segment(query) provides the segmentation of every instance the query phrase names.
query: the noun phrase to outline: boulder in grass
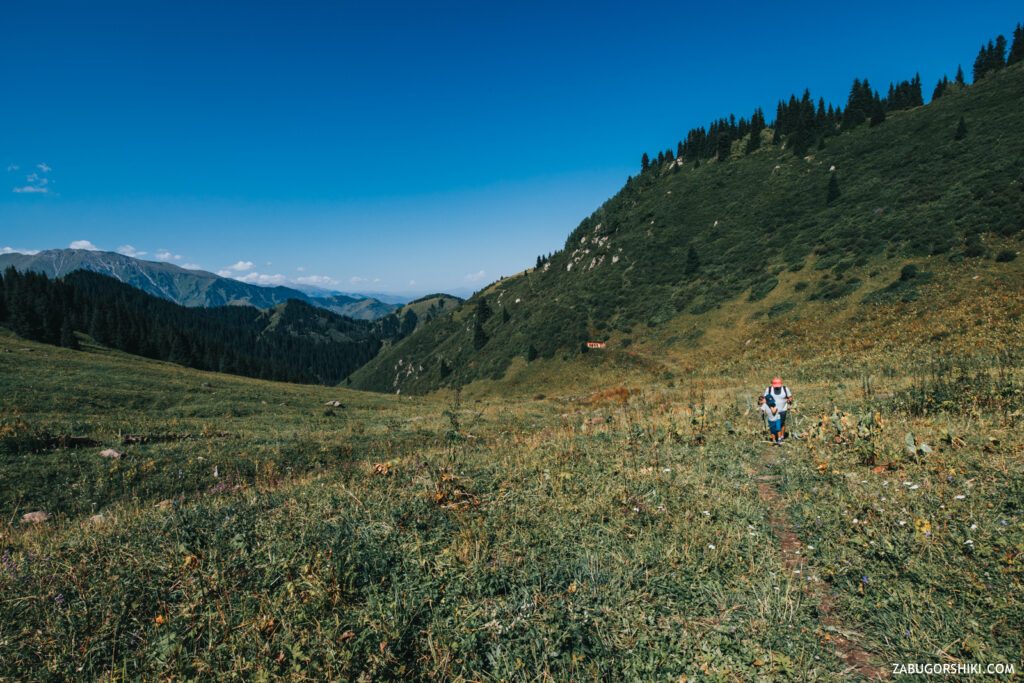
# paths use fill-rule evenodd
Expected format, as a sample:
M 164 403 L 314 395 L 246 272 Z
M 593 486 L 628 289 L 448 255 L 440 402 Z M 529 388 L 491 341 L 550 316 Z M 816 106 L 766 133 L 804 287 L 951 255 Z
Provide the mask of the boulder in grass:
M 49 520 L 51 516 L 50 514 L 44 511 L 35 511 L 26 513 L 22 517 L 22 523 L 38 524 L 43 523 Z
M 343 403 L 337 400 L 333 400 L 325 403 L 325 405 L 329 407 L 340 408 L 344 409 L 345 407 Z
M 112 448 L 108 448 L 103 450 L 99 453 L 100 457 L 107 458 L 115 460 L 122 458 L 124 454 Z

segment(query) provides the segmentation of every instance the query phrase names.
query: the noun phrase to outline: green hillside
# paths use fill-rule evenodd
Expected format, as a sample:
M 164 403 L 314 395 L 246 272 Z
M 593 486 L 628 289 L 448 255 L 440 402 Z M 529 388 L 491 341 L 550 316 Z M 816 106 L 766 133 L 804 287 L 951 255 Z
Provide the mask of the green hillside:
M 537 268 L 493 284 L 464 304 L 452 317 L 436 320 L 382 353 L 353 376 L 353 387 L 421 392 L 442 386 L 504 377 L 512 365 L 542 359 L 577 360 L 585 340 L 612 340 L 611 348 L 620 350 L 697 316 L 701 321 L 668 345 L 669 349 L 698 345 L 700 336 L 716 337 L 717 313 L 725 303 L 744 305 L 746 314 L 764 313 L 758 303 L 770 296 L 776 318 L 819 304 L 831 305 L 830 315 L 891 305 L 913 296 L 925 278 L 898 281 L 901 266 L 924 259 L 931 277 L 940 279 L 960 262 L 988 259 L 1005 263 L 1015 255 L 1024 223 L 1024 64 L 989 74 L 975 86 L 953 86 L 928 105 L 891 112 L 880 125 L 865 124 L 826 138 L 805 156 L 795 156 L 783 140 L 771 145 L 771 130 L 762 131 L 763 146 L 748 155 L 746 140 L 735 140 L 729 160 L 653 164 L 572 231 L 564 248 Z M 961 118 L 967 131 L 957 134 Z

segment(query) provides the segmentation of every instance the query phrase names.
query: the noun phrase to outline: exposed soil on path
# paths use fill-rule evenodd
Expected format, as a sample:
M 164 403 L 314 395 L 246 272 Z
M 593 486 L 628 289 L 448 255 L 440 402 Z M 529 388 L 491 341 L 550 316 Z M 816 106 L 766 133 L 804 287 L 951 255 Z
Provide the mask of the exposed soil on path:
M 808 593 L 818 601 L 819 619 L 825 631 L 824 637 L 837 655 L 848 667 L 843 673 L 852 673 L 870 680 L 880 680 L 889 678 L 889 670 L 877 663 L 877 658 L 864 649 L 854 638 L 854 634 L 844 629 L 834 607 L 834 600 L 827 584 L 821 581 L 804 581 Z M 764 451 L 756 474 L 759 497 L 769 510 L 769 524 L 782 551 L 785 570 L 791 574 L 798 572 L 801 577 L 809 576 L 803 549 L 804 545 L 795 532 L 775 483 L 779 477 L 771 473 L 774 452 L 769 448 Z

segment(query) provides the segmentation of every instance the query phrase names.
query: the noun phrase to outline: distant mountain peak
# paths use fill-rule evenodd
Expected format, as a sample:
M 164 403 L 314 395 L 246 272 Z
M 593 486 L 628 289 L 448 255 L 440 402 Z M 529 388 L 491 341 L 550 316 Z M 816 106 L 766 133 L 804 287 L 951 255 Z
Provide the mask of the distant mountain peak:
M 307 286 L 258 285 L 220 276 L 207 271 L 187 269 L 172 263 L 144 260 L 114 252 L 67 248 L 44 250 L 34 254 L 10 253 L 0 254 L 0 270 L 12 266 L 22 271 L 27 270 L 44 273 L 51 277 L 62 277 L 76 270 L 84 270 L 104 274 L 152 295 L 189 307 L 211 307 L 227 305 L 248 305 L 263 309 L 271 308 L 292 299 L 356 319 L 372 320 L 385 316 L 398 308 L 406 300 L 384 301 L 364 295 L 353 295 Z

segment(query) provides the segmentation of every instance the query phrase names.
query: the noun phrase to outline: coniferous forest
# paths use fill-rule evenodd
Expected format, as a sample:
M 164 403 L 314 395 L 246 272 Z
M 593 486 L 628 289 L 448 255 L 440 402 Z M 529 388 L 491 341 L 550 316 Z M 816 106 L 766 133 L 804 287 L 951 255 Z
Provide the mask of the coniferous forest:
M 828 138 L 854 128 L 865 122 L 873 126 L 883 123 L 887 113 L 924 105 L 920 74 L 909 80 L 890 84 L 886 96 L 881 96 L 866 79 L 854 79 L 845 108 L 828 104 L 821 97 L 815 102 L 808 89 L 798 98 L 795 94 L 777 104 L 775 121 L 769 125 L 761 108 L 756 108 L 749 118 L 730 115 L 711 122 L 708 126 L 691 129 L 676 145 L 654 155 L 643 153 L 641 159 L 641 173 L 667 164 L 699 163 L 703 160 L 727 161 L 736 151 L 749 154 L 762 147 L 762 131 L 771 130 L 771 145 L 783 145 L 797 156 L 803 156 L 812 149 L 824 147 Z M 1024 59 L 1024 30 L 1019 24 L 1015 29 L 1011 45 L 1002 34 L 981 47 L 973 66 L 973 81 L 978 82 L 990 74 Z M 939 80 L 933 92 L 933 99 L 940 97 L 951 89 L 966 86 L 962 66 L 952 81 L 946 76 Z M 741 149 L 733 150 L 733 143 L 742 143 Z
M 415 328 L 415 314 L 408 313 L 401 319 L 391 315 L 377 322 L 354 320 L 293 300 L 267 311 L 247 306 L 188 308 L 152 296 L 107 276 L 80 270 L 56 281 L 42 274 L 8 269 L 0 279 L 0 322 L 27 339 L 76 349 L 80 346 L 75 332 L 86 333 L 99 343 L 121 351 L 199 369 L 298 383 L 336 384 L 376 355 L 384 341 L 392 341 Z

